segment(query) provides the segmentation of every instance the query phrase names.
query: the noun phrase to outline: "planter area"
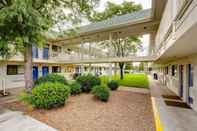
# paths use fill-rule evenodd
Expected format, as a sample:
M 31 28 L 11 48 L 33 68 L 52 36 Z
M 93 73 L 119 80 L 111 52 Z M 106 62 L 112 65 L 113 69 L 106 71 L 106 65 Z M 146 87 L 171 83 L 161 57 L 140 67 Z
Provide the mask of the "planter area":
M 60 130 L 61 131 L 121 131 L 154 131 L 155 129 L 154 125 L 154 121 L 151 103 L 150 95 L 148 94 L 132 92 L 133 91 L 125 91 L 119 90 L 111 92 L 111 96 L 107 103 L 98 100 L 91 94 L 83 93 L 79 95 L 75 96 L 70 96 L 68 100 L 65 105 L 65 106 L 48 110 L 32 108 L 20 102 L 10 103 L 3 106 L 13 110 L 21 111 L 31 116 L 36 119 L 45 123 L 52 127 Z

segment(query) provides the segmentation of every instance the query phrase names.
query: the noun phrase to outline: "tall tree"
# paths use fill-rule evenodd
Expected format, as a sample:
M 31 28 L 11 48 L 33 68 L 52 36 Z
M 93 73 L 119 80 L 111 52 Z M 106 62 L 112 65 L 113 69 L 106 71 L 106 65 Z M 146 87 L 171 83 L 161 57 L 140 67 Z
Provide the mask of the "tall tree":
M 103 12 L 98 12 L 94 11 L 93 16 L 92 14 L 89 18 L 90 21 L 95 22 L 96 22 L 112 18 L 114 16 L 118 16 L 126 14 L 135 12 L 141 10 L 142 10 L 142 6 L 140 4 L 136 4 L 133 2 L 126 2 L 126 1 L 121 4 L 115 4 L 111 2 L 108 2 L 106 8 Z M 141 44 L 140 40 L 138 37 L 134 36 L 129 36 L 131 37 L 123 38 L 117 38 L 111 41 L 105 41 L 101 43 L 107 45 L 108 48 L 113 49 L 115 56 L 120 57 L 125 57 L 132 53 L 132 54 L 136 53 L 138 49 L 142 47 L 140 44 Z M 125 63 L 123 62 L 119 62 L 120 72 L 120 76 L 122 80 L 123 78 L 124 71 L 123 71 Z M 116 33 L 115 35 L 117 35 Z
M 25 69 L 25 86 L 28 92 L 30 92 L 33 86 L 32 73 L 32 46 L 37 46 L 37 47 L 41 46 L 45 43 L 46 39 L 46 32 L 52 27 L 63 20 L 70 21 L 74 23 L 80 22 L 80 16 L 85 15 L 85 16 L 90 14 L 93 7 L 97 4 L 98 0 L 1 0 L 0 3 L 0 55 L 4 58 L 14 54 L 11 53 L 20 51 L 24 55 Z

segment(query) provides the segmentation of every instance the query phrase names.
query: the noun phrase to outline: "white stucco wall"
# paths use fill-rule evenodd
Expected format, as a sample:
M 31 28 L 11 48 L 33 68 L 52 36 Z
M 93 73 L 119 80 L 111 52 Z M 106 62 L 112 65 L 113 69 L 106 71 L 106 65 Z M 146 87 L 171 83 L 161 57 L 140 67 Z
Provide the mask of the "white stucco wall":
M 183 73 L 183 98 L 182 98 L 184 102 L 188 102 L 188 92 L 190 92 L 190 95 L 193 99 L 193 104 L 191 104 L 191 106 L 196 112 L 197 110 L 197 54 L 189 56 L 188 56 L 184 58 L 180 58 L 175 60 L 172 62 L 165 64 L 165 67 L 163 64 L 163 70 L 160 70 L 162 69 L 156 71 L 158 75 L 159 80 L 163 83 L 164 79 L 166 80 L 166 86 L 175 93 L 175 94 L 180 95 L 180 84 L 179 79 L 180 81 L 179 74 L 179 65 L 183 65 L 184 66 Z M 188 83 L 188 64 L 192 64 L 193 68 L 193 85 L 195 85 L 191 88 L 189 88 Z M 172 76 L 171 65 L 175 65 L 176 63 L 177 67 L 177 74 L 176 76 Z M 168 69 L 168 75 L 165 74 L 164 69 L 168 64 L 169 71 Z

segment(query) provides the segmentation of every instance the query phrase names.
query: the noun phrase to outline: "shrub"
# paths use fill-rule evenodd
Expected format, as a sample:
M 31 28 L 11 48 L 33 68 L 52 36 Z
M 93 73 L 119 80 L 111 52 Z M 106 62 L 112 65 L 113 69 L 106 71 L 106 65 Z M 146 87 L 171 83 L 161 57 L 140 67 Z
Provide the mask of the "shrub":
M 82 74 L 78 73 L 74 73 L 73 75 L 73 79 L 75 79 Z
M 104 86 L 97 86 L 93 87 L 92 91 L 91 91 L 94 96 L 95 96 L 102 101 L 107 102 L 109 98 L 110 94 L 110 92 L 109 88 L 108 88 Z
M 52 82 L 53 83 L 58 82 L 64 84 L 66 84 L 67 83 L 65 77 L 61 75 L 55 74 L 48 74 L 48 75 L 44 77 L 40 77 L 39 79 L 35 81 L 35 85 L 37 85 L 47 82 Z
M 76 95 L 81 93 L 81 86 L 78 82 L 74 81 L 75 82 L 72 82 L 69 84 L 71 93 L 72 95 Z
M 90 92 L 93 87 L 97 85 L 100 85 L 101 82 L 99 78 L 90 74 L 86 74 L 88 75 L 84 75 L 77 77 L 76 81 L 81 85 L 81 88 L 83 92 Z
M 107 85 L 108 85 L 108 87 L 112 90 L 117 90 L 119 86 L 118 82 L 114 80 L 110 80 L 112 81 L 109 81 Z
M 55 82 L 57 83 L 45 82 L 47 83 L 43 83 L 35 87 L 32 91 L 31 97 L 30 98 L 30 102 L 34 107 L 39 108 L 49 109 L 57 107 L 62 106 L 66 103 L 65 102 L 68 98 L 70 94 L 70 88 L 67 86 L 63 84 L 59 83 Z

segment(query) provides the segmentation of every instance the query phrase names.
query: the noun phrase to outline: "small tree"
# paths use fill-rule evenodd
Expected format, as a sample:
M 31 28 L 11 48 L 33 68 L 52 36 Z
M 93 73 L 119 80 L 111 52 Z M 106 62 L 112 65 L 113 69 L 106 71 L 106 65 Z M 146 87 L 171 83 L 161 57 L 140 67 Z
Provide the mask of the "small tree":
M 24 55 L 25 69 L 25 86 L 28 92 L 30 92 L 33 86 L 32 73 L 32 46 L 40 47 L 45 43 L 46 37 L 46 33 L 50 28 L 64 20 L 65 21 L 74 23 L 79 22 L 82 14 L 86 15 L 90 14 L 93 7 L 97 2 L 99 0 L 39 0 L 1 0 L 0 3 L 0 54 L 3 58 L 7 58 L 13 54 L 11 53 L 20 51 Z
M 109 40 L 102 42 L 103 45 L 108 48 L 113 52 L 114 52 L 113 56 L 118 57 L 126 57 L 132 54 L 133 55 L 142 47 L 139 39 L 135 37 L 128 37 L 126 38 L 120 38 L 110 41 Z M 124 71 L 123 71 L 125 63 L 123 62 L 119 62 L 120 74 L 120 78 L 123 79 L 124 75 Z

